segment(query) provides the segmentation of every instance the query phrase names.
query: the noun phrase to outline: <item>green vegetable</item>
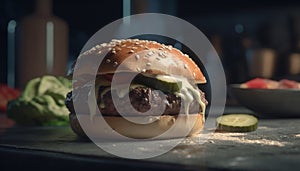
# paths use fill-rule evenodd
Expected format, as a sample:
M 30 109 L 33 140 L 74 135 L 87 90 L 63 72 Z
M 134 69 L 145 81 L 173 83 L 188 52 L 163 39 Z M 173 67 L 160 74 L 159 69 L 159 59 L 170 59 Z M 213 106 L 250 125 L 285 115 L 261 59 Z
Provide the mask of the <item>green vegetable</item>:
M 216 121 L 217 129 L 222 131 L 231 132 L 248 132 L 255 131 L 257 128 L 258 123 L 258 119 L 255 117 L 251 115 L 245 114 L 227 114 L 229 115 L 224 115 L 217 118 Z
M 154 77 L 141 76 L 137 76 L 135 80 L 136 80 L 136 82 L 140 83 L 153 88 L 156 89 L 161 90 L 164 92 L 169 92 L 174 93 L 172 92 L 177 92 L 181 89 L 182 85 L 182 82 L 179 80 L 173 77 L 165 75 L 158 75 Z
M 68 115 L 69 111 L 65 106 L 64 102 L 66 94 L 70 91 L 72 86 L 71 81 L 62 77 L 46 76 L 42 76 L 44 77 L 34 79 L 28 82 L 21 96 L 17 99 L 9 102 L 8 107 L 7 113 L 9 117 L 15 120 L 18 124 L 25 125 L 68 125 Z
M 38 89 L 40 84 L 41 78 L 35 78 L 28 82 L 21 96 L 23 98 L 27 100 L 29 100 L 38 95 Z

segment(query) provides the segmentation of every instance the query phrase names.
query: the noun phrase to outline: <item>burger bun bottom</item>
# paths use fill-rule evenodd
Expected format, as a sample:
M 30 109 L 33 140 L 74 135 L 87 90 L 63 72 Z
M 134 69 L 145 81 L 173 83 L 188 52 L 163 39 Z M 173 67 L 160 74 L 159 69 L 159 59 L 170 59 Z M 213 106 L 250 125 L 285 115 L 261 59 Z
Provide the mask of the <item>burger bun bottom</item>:
M 88 132 L 88 137 L 95 139 L 95 138 L 106 139 L 118 139 L 121 134 L 123 138 L 124 137 L 138 139 L 147 139 L 152 138 L 159 139 L 180 138 L 188 136 L 193 136 L 199 134 L 203 127 L 204 123 L 203 117 L 204 117 L 202 113 L 198 114 L 180 115 L 173 116 L 167 115 L 160 116 L 153 118 L 153 122 L 146 124 L 139 124 L 129 121 L 122 117 L 116 116 L 94 116 L 92 119 L 90 115 L 77 115 L 72 113 L 69 115 L 70 119 L 70 125 L 72 129 L 78 136 L 83 137 L 87 137 L 86 133 L 84 132 Z M 149 119 L 149 117 L 142 116 L 140 119 Z M 84 124 L 84 129 L 82 129 L 81 124 Z

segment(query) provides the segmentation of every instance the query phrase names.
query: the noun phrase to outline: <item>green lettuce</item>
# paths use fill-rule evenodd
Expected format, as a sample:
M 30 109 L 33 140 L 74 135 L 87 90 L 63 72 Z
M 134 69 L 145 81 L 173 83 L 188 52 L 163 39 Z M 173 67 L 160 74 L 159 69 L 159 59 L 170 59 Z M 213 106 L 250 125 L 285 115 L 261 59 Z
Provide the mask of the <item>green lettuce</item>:
M 36 78 L 29 81 L 20 97 L 8 103 L 8 108 L 7 113 L 9 117 L 15 120 L 17 124 L 24 125 L 36 125 L 43 126 L 64 125 L 68 125 L 69 122 L 68 117 L 69 112 L 64 103 L 66 95 L 71 89 L 72 85 L 71 81 L 65 78 L 46 75 L 40 78 Z

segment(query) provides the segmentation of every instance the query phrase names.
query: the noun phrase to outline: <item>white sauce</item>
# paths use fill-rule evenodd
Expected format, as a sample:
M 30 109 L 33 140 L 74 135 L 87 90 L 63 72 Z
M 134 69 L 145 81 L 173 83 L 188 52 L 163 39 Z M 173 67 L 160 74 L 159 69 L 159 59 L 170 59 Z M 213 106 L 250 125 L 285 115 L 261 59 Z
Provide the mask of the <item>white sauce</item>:
M 97 96 L 99 88 L 99 86 L 96 86 L 96 90 L 95 87 L 92 86 L 88 95 L 88 104 L 90 112 L 90 116 L 91 122 L 96 114 L 98 106 L 97 104 Z M 93 93 L 94 95 L 96 92 L 96 96 L 95 95 L 94 97 L 96 97 L 96 99 L 95 101 L 93 98 Z
M 195 97 L 196 100 L 199 104 L 201 107 L 203 115 L 204 114 L 206 107 L 205 103 L 203 101 L 202 103 L 201 96 L 199 90 L 192 85 L 190 83 L 187 79 L 188 78 L 180 77 L 176 77 L 177 80 L 182 82 L 182 87 L 180 91 L 181 92 L 174 93 L 183 99 L 184 108 L 185 114 L 189 115 L 189 108 L 191 103 L 192 103 Z M 205 118 L 206 117 L 203 117 L 203 121 Z

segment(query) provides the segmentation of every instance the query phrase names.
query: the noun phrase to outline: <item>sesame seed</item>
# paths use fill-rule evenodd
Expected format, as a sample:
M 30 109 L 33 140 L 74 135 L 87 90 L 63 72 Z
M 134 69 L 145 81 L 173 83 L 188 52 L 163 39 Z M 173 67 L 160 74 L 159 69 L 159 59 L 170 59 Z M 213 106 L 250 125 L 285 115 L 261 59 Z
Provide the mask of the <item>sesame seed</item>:
M 150 56 L 151 56 L 155 53 L 152 51 L 151 51 L 146 54 Z
M 132 49 L 139 49 L 136 47 L 132 47 Z
M 110 63 L 112 61 L 110 59 L 106 59 L 106 63 Z
M 184 64 L 184 68 L 187 69 L 187 64 Z
M 142 69 L 142 72 L 146 72 L 146 69 Z
M 159 55 L 160 57 L 165 58 L 168 56 L 163 52 L 160 52 Z
M 161 57 L 163 57 L 163 52 L 159 52 L 159 54 L 157 54 Z
M 130 53 L 134 53 L 134 50 L 131 49 L 129 52 Z
M 110 51 L 114 54 L 116 54 L 116 51 L 114 50 Z
M 189 57 L 187 54 L 184 54 L 184 56 Z
M 158 50 L 163 50 L 163 48 L 158 48 Z
M 144 48 L 147 50 L 149 50 L 149 48 L 147 47 Z
M 194 71 L 193 76 L 196 77 L 196 73 Z
M 138 55 L 135 56 L 136 60 L 137 60 L 141 57 Z
M 102 46 L 99 45 L 94 46 L 98 49 Z
M 121 45 L 121 47 L 126 47 L 126 44 L 122 44 L 124 45 Z
M 136 69 L 139 73 L 141 70 L 138 66 Z
M 109 47 L 111 48 L 108 48 L 108 52 L 109 51 L 113 48 Z
M 133 44 L 138 45 L 139 45 L 139 42 L 136 42 Z
M 101 54 L 102 52 L 103 51 L 98 51 L 98 54 Z
M 151 63 L 149 62 L 145 64 L 147 65 L 145 66 L 151 66 Z
M 119 64 L 116 62 L 115 62 L 113 63 L 113 67 L 115 67 Z
M 99 46 L 106 47 L 107 45 L 107 43 L 103 43 Z
M 121 43 L 121 41 L 116 39 L 113 39 L 112 41 L 117 43 Z
M 160 61 L 159 60 L 161 59 L 157 57 L 156 60 Z

